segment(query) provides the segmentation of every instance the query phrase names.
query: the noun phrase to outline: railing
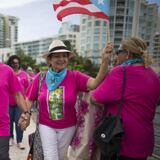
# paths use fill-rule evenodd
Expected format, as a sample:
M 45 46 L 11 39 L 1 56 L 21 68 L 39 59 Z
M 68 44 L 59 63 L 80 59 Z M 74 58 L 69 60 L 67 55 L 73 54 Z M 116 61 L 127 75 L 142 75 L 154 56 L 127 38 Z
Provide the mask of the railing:
M 147 160 L 160 160 L 160 106 L 158 106 L 156 112 L 155 118 L 154 121 L 155 135 L 155 142 L 154 151 L 152 157 L 151 157 Z

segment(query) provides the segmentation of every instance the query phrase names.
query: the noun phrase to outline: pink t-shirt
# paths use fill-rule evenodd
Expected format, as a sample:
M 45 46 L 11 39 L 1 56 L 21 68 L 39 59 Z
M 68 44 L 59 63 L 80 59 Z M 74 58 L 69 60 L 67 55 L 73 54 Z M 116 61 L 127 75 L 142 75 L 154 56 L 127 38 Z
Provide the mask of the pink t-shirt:
M 15 74 L 12 69 L 8 66 L 2 63 L 0 63 L 0 136 L 8 136 L 10 135 L 9 128 L 9 111 L 9 94 L 14 94 L 14 96 L 16 92 L 21 91 L 21 87 L 19 82 Z
M 68 70 L 66 76 L 58 88 L 54 91 L 49 92 L 47 88 L 46 82 L 44 77 L 39 98 L 40 104 L 40 123 L 55 128 L 66 128 L 72 126 L 76 124 L 76 115 L 75 106 L 78 91 L 82 91 L 86 92 L 87 90 L 87 82 L 89 78 L 90 77 L 78 71 L 72 71 Z M 38 74 L 33 81 L 33 82 L 29 88 L 27 94 L 28 99 L 32 101 L 33 101 L 37 100 L 38 94 L 39 74 Z
M 136 66 L 130 65 L 126 67 L 126 85 L 125 89 L 124 100 L 121 114 L 125 131 L 125 134 L 122 143 L 121 150 L 120 154 L 124 156 L 135 158 L 143 158 L 148 156 L 152 154 L 154 143 L 154 137 L 153 120 L 158 99 L 160 98 L 160 82 L 157 76 L 151 68 L 145 68 L 142 66 Z M 97 87 L 92 94 L 96 101 L 103 104 L 107 107 L 107 113 L 113 113 L 113 114 L 117 113 L 118 103 L 120 99 L 121 95 L 122 86 L 123 78 L 123 73 L 122 66 L 118 66 L 113 68 L 106 78 L 99 87 Z
M 23 93 L 24 95 L 29 85 L 29 81 L 28 76 L 26 72 L 22 70 L 20 70 L 19 73 L 16 74 L 17 77 L 20 83 L 23 90 Z M 10 95 L 9 102 L 10 106 L 12 107 L 16 105 L 16 101 L 14 95 Z

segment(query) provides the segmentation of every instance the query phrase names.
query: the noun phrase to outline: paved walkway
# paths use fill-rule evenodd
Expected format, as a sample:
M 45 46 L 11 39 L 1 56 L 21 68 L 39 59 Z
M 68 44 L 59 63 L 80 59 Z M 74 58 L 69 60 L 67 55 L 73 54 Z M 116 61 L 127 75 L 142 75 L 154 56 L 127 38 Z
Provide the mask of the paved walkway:
M 10 147 L 10 156 L 11 160 L 26 160 L 28 152 L 29 152 L 28 137 L 29 134 L 33 132 L 34 132 L 35 128 L 35 124 L 31 118 L 30 126 L 25 130 L 27 131 L 24 131 L 23 139 L 23 143 L 26 148 L 24 149 L 26 150 L 20 150 L 20 149 L 16 147 L 16 144 Z
M 20 149 L 16 147 L 16 143 L 15 145 L 10 147 L 10 156 L 11 160 L 26 160 L 29 150 L 28 140 L 28 136 L 29 134 L 34 132 L 35 130 L 35 119 L 36 115 L 34 114 L 33 113 L 31 121 L 29 126 L 24 133 L 23 143 L 25 146 L 26 147 L 25 150 L 20 150 Z M 150 160 L 157 160 L 151 157 L 147 159 Z

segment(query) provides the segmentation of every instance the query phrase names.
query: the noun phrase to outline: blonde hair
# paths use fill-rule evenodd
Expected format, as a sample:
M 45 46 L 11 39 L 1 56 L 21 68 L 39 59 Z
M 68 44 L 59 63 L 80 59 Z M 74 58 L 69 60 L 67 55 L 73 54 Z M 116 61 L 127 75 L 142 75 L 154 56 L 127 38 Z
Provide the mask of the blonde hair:
M 124 49 L 126 50 L 133 55 L 136 54 L 134 55 L 138 55 L 143 58 L 145 67 L 147 67 L 151 65 L 152 63 L 152 61 L 150 57 L 147 49 L 147 45 L 144 40 L 138 37 L 132 37 L 130 38 L 122 41 L 123 50 Z

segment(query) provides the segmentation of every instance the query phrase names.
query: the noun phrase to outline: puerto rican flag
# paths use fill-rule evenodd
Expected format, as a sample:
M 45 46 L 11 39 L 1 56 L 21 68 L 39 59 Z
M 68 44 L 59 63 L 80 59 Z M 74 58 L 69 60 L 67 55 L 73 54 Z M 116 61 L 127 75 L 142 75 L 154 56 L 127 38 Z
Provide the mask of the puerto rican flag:
M 54 0 L 53 3 L 53 7 L 56 12 L 58 21 L 59 20 L 62 21 L 63 17 L 73 14 L 86 14 L 92 16 L 93 16 L 107 20 L 109 20 L 109 4 L 110 0 Z

